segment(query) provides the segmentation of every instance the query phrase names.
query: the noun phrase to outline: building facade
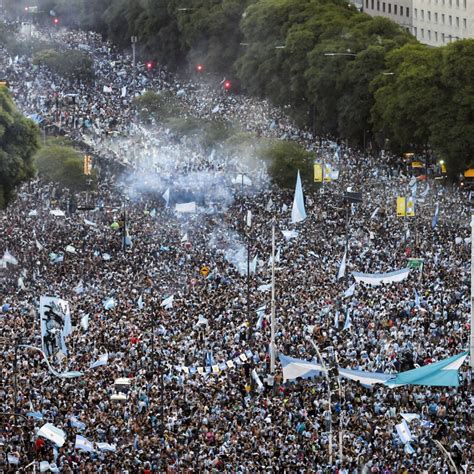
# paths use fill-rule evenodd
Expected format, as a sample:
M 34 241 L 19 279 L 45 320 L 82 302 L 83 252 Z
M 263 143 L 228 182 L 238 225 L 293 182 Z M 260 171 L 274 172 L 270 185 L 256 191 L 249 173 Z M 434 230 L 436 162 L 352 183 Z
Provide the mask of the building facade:
M 459 39 L 474 38 L 474 0 L 363 0 L 364 4 L 363 11 L 373 16 L 382 16 L 388 18 L 404 27 L 409 31 L 421 42 L 433 46 L 441 46 Z

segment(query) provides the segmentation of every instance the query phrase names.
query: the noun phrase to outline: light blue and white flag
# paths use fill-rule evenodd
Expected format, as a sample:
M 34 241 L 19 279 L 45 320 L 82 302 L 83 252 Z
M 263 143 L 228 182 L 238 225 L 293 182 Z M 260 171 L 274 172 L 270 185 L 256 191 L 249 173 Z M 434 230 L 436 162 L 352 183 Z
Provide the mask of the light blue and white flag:
M 62 430 L 58 428 L 50 423 L 47 423 L 38 430 L 37 435 L 45 438 L 54 443 L 58 446 L 61 447 L 64 445 L 66 437 L 66 433 Z
M 128 225 L 126 225 L 125 228 L 124 245 L 128 248 L 133 248 L 133 242 L 131 237 L 129 233 Z
M 71 426 L 81 431 L 85 430 L 86 429 L 86 425 L 74 416 L 71 416 L 70 418 L 70 422 Z
M 416 419 L 420 419 L 420 415 L 415 413 L 402 413 L 400 414 L 403 419 L 409 423 Z
M 94 452 L 94 444 L 86 438 L 80 435 L 76 435 L 75 445 L 75 449 L 78 449 L 87 452 Z
M 404 449 L 405 453 L 410 454 L 416 453 L 415 452 L 414 448 L 409 444 L 411 443 L 406 443 L 404 447 Z
M 346 317 L 344 325 L 343 330 L 348 330 L 352 325 L 350 313 L 350 312 L 348 308 L 346 315 Z
M 339 327 L 339 313 L 340 315 L 339 311 L 336 311 L 335 314 L 334 321 L 334 325 L 337 330 Z
M 305 210 L 303 193 L 301 180 L 299 171 L 298 169 L 297 179 L 294 198 L 292 211 L 291 222 L 294 224 L 305 220 L 307 216 Z
M 161 304 L 161 307 L 163 307 L 166 309 L 172 309 L 173 307 L 173 305 L 174 295 L 172 295 L 167 298 L 164 299 Z
M 140 310 L 142 310 L 144 306 L 143 298 L 143 294 L 142 296 L 141 294 L 137 302 L 137 305 Z
M 415 288 L 414 291 L 414 296 L 415 300 L 414 302 L 415 308 L 419 308 L 420 306 L 420 299 L 418 294 Z
M 116 452 L 116 445 L 103 442 L 104 443 L 96 443 L 96 447 L 101 451 L 105 451 Z
M 398 434 L 403 444 L 405 444 L 411 441 L 412 437 L 411 432 L 406 421 L 404 420 L 399 424 L 395 425 Z
M 372 214 L 371 217 L 372 220 L 375 219 L 375 218 L 377 215 L 379 211 L 379 207 L 377 207 Z
M 109 310 L 113 309 L 116 305 L 116 302 L 114 298 L 112 297 L 110 297 L 103 302 L 103 305 L 105 310 Z
M 345 276 L 346 268 L 346 251 L 345 251 L 341 262 L 339 268 L 337 278 L 337 280 L 339 280 Z
M 73 291 L 77 294 L 81 294 L 84 293 L 84 289 L 83 280 L 81 279 L 78 284 L 74 287 Z
M 308 378 L 317 376 L 321 376 L 325 372 L 323 368 L 320 364 L 300 359 L 293 358 L 280 354 L 279 357 L 283 370 L 283 378 L 285 383 L 288 380 L 295 380 L 298 378 Z
M 170 191 L 169 187 L 164 193 L 162 196 L 166 203 L 166 207 L 169 207 Z
M 432 221 L 432 229 L 435 229 L 438 223 L 439 217 L 439 203 L 437 202 L 435 206 L 435 212 Z
M 81 319 L 80 324 L 84 331 L 87 331 L 89 326 L 89 314 L 85 314 Z
M 356 283 L 353 283 L 344 293 L 343 297 L 346 298 L 351 297 L 354 295 L 356 286 Z
M 258 320 L 256 325 L 256 329 L 259 330 L 262 328 L 263 322 L 265 315 L 266 305 L 264 305 L 256 310 L 257 316 L 258 316 Z
M 93 362 L 90 366 L 91 369 L 106 365 L 107 365 L 108 361 L 108 353 L 107 353 L 100 355 L 97 361 Z

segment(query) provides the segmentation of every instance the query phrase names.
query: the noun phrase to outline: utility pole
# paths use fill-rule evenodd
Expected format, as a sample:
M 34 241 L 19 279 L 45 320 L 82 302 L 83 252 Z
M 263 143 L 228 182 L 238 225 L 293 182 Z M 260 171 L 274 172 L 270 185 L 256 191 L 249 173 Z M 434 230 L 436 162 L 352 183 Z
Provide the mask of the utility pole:
M 276 353 L 275 340 L 276 325 L 275 316 L 275 220 L 273 220 L 272 225 L 272 266 L 271 273 L 272 277 L 271 306 L 271 330 L 270 357 L 271 355 L 270 368 L 271 374 L 274 375 L 275 371 L 275 351 Z
M 249 325 L 248 328 L 248 340 L 250 340 L 251 335 L 252 331 L 251 327 L 250 306 L 250 262 L 251 240 L 251 212 L 249 209 L 247 212 L 246 221 L 244 225 L 247 231 L 246 233 L 247 241 L 247 320 Z
M 133 36 L 131 37 L 132 53 L 132 65 L 135 70 L 136 64 L 136 50 L 137 36 Z
M 471 271 L 471 308 L 470 331 L 470 356 L 471 376 L 473 375 L 474 369 L 474 215 L 472 207 L 471 209 Z

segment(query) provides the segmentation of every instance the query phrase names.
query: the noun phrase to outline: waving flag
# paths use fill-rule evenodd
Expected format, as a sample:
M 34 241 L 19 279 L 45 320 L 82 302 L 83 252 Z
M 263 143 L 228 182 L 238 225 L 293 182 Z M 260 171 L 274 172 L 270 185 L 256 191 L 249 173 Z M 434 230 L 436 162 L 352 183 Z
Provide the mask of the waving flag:
M 396 429 L 399 436 L 403 444 L 405 444 L 412 440 L 412 436 L 409 428 L 407 423 L 404 419 L 401 423 L 396 425 Z
M 94 444 L 86 438 L 80 435 L 76 435 L 75 448 L 86 452 L 94 452 Z
M 169 309 L 173 308 L 173 305 L 174 295 L 171 295 L 171 296 L 163 300 L 161 304 L 161 307 L 164 307 L 165 309 Z
M 437 202 L 435 206 L 435 212 L 432 221 L 432 229 L 435 229 L 438 223 L 439 217 L 439 203 Z
M 344 277 L 346 269 L 346 252 L 345 252 L 342 259 L 338 272 L 337 279 L 338 280 Z
M 304 205 L 304 200 L 300 175 L 298 170 L 294 199 L 292 211 L 291 222 L 294 224 L 302 221 L 306 219 L 306 213 Z
M 56 444 L 57 446 L 61 447 L 65 444 L 66 435 L 64 431 L 58 428 L 50 423 L 47 423 L 41 427 L 37 433 L 37 435 L 47 439 Z

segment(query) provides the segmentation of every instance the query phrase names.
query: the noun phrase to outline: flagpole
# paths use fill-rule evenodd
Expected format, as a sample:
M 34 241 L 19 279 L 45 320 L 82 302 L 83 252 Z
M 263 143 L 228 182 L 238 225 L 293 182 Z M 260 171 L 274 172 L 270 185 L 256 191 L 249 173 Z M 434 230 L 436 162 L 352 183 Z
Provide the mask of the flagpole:
M 275 220 L 273 220 L 272 227 L 272 267 L 271 271 L 272 279 L 271 304 L 271 327 L 270 358 L 270 369 L 272 376 L 275 372 L 275 328 L 276 324 L 275 317 Z
M 471 377 L 474 370 L 474 214 L 471 214 L 471 276 L 471 308 L 470 331 L 470 355 Z

